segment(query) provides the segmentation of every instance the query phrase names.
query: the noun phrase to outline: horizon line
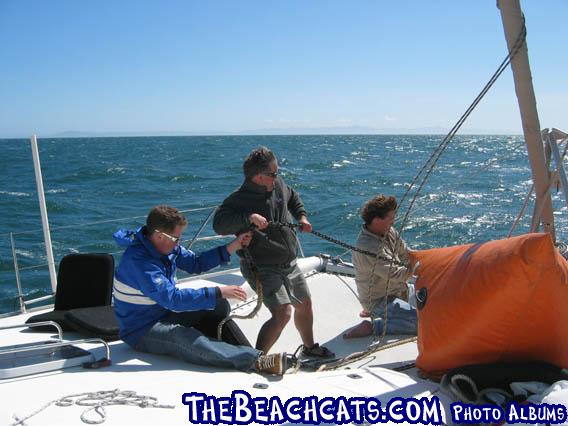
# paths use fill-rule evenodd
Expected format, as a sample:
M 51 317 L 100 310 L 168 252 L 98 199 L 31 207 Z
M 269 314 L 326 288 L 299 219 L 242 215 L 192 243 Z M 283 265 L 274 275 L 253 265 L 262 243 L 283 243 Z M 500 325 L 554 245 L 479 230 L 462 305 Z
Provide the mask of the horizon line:
M 262 136 L 419 136 L 423 135 L 440 136 L 446 136 L 448 133 L 430 132 L 402 132 L 398 133 L 392 132 L 362 133 L 322 133 L 224 133 L 197 133 L 186 134 L 180 133 L 164 134 L 154 133 L 146 134 L 126 133 L 116 132 L 118 133 L 100 134 L 81 134 L 73 135 L 57 134 L 45 136 L 40 136 L 36 134 L 37 139 L 84 139 L 89 138 L 93 139 L 110 138 L 121 138 L 125 137 L 136 138 L 159 137 L 239 137 Z M 523 136 L 523 133 L 499 131 L 491 132 L 485 132 L 459 133 L 455 136 Z M 8 137 L 0 136 L 0 140 L 21 140 L 30 139 L 32 135 L 28 136 L 20 136 Z

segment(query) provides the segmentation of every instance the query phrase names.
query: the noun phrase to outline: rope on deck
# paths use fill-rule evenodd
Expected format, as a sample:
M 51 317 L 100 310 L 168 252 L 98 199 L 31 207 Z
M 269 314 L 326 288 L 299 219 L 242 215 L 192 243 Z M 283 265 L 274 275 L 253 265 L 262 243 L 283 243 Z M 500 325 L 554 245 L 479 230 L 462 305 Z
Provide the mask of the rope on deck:
M 25 417 L 20 418 L 14 414 L 13 417 L 16 421 L 11 426 L 25 426 L 25 421 L 38 414 L 50 406 L 54 404 L 61 407 L 66 407 L 75 405 L 91 407 L 82 412 L 80 417 L 83 422 L 87 424 L 99 424 L 104 423 L 107 417 L 105 406 L 120 405 L 137 406 L 141 408 L 166 408 L 171 409 L 176 408 L 172 405 L 158 403 L 158 399 L 154 397 L 145 395 L 138 395 L 135 391 L 115 389 L 103 391 L 89 392 L 68 395 L 48 402 L 38 409 Z M 94 412 L 98 417 L 91 417 L 90 412 Z
M 249 319 L 254 317 L 260 310 L 262 306 L 263 300 L 263 286 L 259 274 L 258 269 L 248 249 L 243 247 L 242 252 L 244 259 L 248 262 L 255 279 L 255 290 L 257 294 L 257 298 L 256 305 L 250 313 L 246 315 L 238 315 L 234 314 L 228 316 L 219 322 L 217 329 L 217 338 L 222 341 L 222 329 L 226 322 L 232 319 Z

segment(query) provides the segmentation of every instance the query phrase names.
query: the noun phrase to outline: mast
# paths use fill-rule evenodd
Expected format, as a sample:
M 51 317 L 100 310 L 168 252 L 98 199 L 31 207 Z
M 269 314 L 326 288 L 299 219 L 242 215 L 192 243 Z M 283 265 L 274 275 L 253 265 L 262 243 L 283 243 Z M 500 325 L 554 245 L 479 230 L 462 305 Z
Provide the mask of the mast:
M 526 40 L 511 61 L 511 66 L 513 73 L 516 94 L 519 106 L 524 136 L 528 151 L 536 197 L 536 201 L 531 226 L 531 232 L 538 232 L 540 223 L 542 223 L 544 232 L 550 233 L 555 242 L 554 220 L 551 197 L 548 189 L 550 177 L 546 164 L 540 126 L 528 57 Z M 509 51 L 511 51 L 519 35 L 523 31 L 524 21 L 519 0 L 497 0 L 497 6 L 500 10 L 506 39 Z

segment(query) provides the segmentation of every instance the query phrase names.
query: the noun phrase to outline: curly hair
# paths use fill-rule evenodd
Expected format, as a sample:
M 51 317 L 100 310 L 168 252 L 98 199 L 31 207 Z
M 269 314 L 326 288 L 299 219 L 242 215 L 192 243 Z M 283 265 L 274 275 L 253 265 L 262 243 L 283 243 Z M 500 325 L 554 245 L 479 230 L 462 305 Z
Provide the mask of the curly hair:
M 183 214 L 173 207 L 165 205 L 159 205 L 152 208 L 147 217 L 146 222 L 147 229 L 150 233 L 156 230 L 162 230 L 165 232 L 173 232 L 177 226 L 187 226 L 187 221 Z
M 362 207 L 361 216 L 365 223 L 366 224 L 370 224 L 374 218 L 384 219 L 390 211 L 396 210 L 397 206 L 397 202 L 394 196 L 379 195 L 367 201 Z
M 249 153 L 245 160 L 243 164 L 243 171 L 246 179 L 250 179 L 256 175 L 260 173 L 265 172 L 270 170 L 270 164 L 277 159 L 276 158 L 273 152 L 266 147 L 262 146 L 255 149 Z

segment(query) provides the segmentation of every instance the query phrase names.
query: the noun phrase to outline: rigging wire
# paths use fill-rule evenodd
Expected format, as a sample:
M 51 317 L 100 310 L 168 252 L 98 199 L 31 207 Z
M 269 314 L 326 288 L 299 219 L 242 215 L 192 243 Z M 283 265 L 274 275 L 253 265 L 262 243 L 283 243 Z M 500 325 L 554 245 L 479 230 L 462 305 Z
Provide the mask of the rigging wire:
M 512 49 L 489 80 L 481 91 L 452 128 L 416 175 L 402 197 L 400 203 L 401 206 L 408 195 L 422 174 L 425 173 L 421 183 L 413 196 L 407 209 L 400 228 L 402 232 L 407 221 L 411 210 L 417 197 L 420 193 L 441 156 L 447 147 L 474 109 L 508 66 L 513 58 L 524 44 L 526 37 L 526 28 L 524 15 L 522 15 L 522 29 Z

